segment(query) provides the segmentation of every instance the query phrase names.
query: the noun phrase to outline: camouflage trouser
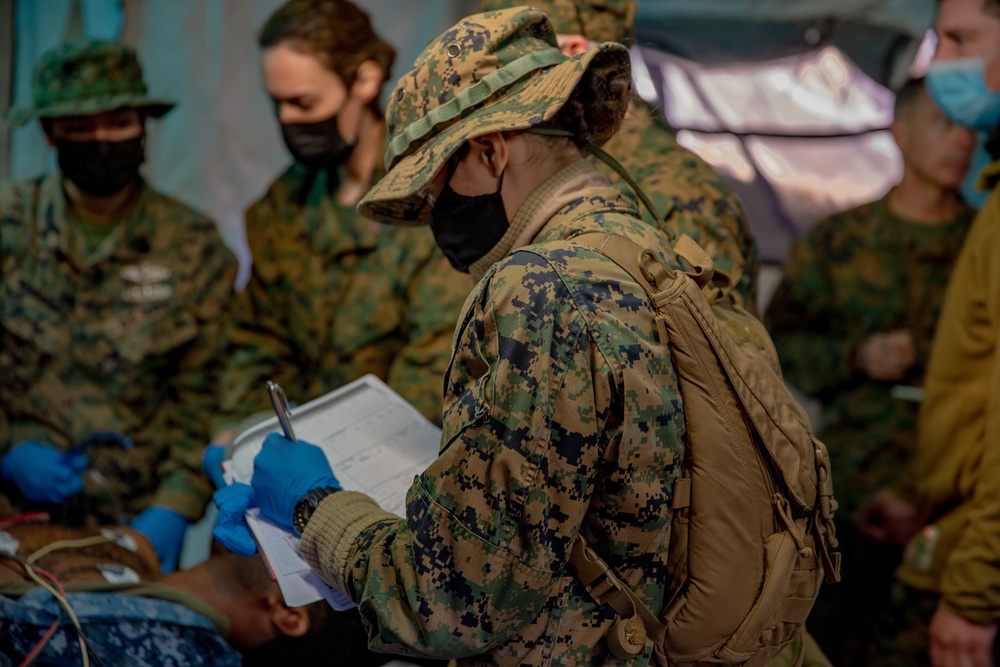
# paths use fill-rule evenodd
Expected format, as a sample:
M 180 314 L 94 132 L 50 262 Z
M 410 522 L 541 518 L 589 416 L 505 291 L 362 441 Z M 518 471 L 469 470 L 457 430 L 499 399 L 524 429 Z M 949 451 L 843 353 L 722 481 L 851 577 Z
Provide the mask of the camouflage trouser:
M 889 600 L 874 628 L 873 639 L 865 663 L 866 667 L 924 667 L 930 665 L 929 650 L 929 624 L 938 606 L 939 594 L 917 590 L 896 582 L 892 588 Z M 993 656 L 994 664 L 1000 665 L 1000 641 L 994 647 Z

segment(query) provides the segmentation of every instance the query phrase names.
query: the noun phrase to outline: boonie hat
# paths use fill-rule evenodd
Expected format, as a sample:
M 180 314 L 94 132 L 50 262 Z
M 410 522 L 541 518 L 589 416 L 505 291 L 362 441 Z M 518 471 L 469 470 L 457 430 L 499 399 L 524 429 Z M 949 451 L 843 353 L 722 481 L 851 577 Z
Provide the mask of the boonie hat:
M 631 37 L 638 5 L 634 0 L 529 0 L 483 0 L 480 8 L 482 12 L 508 8 L 528 4 L 540 9 L 548 15 L 557 34 L 582 35 L 590 40 L 598 42 L 626 42 Z
M 631 76 L 628 50 L 619 43 L 604 43 L 569 59 L 558 50 L 552 24 L 541 10 L 523 7 L 479 14 L 465 18 L 431 42 L 392 91 L 387 108 L 388 139 L 385 160 L 387 173 L 358 204 L 359 212 L 372 219 L 399 224 L 420 224 L 429 217 L 434 201 L 426 186 L 457 150 L 469 139 L 492 132 L 530 129 L 551 119 L 563 106 L 586 71 L 596 63 L 619 69 L 622 76 Z M 618 127 L 594 128 L 590 141 L 599 145 L 607 140 Z
M 19 126 L 33 118 L 47 118 L 95 114 L 123 107 L 144 107 L 154 117 L 162 116 L 174 107 L 174 103 L 150 98 L 135 51 L 124 44 L 102 40 L 73 40 L 62 44 L 44 54 L 35 68 L 32 80 L 32 106 L 8 109 L 4 115 L 12 125 Z

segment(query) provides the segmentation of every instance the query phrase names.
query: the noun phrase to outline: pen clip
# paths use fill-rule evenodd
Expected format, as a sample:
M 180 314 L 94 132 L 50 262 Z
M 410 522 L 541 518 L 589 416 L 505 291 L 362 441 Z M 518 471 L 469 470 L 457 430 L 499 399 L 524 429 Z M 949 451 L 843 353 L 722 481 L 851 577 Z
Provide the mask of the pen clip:
M 269 395 L 279 423 L 285 437 L 293 442 L 297 441 L 291 422 L 290 410 L 286 396 L 282 388 L 276 383 L 269 380 L 266 384 Z

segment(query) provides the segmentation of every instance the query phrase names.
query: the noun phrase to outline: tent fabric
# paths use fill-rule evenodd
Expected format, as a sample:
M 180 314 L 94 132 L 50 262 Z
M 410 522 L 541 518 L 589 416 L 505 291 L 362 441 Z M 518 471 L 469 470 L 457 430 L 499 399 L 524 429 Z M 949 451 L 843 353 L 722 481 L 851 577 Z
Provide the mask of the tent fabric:
M 706 64 L 769 60 L 812 51 L 825 46 L 835 46 L 873 79 L 895 89 L 905 83 L 910 65 L 934 17 L 935 0 L 798 0 L 791 2 L 784 0 L 656 0 L 640 3 L 636 25 L 636 43 Z
M 123 21 L 123 10 L 120 0 L 35 0 L 31 2 L 15 2 L 15 40 L 13 74 L 12 106 L 28 106 L 31 102 L 31 78 L 35 66 L 42 54 L 68 38 L 77 37 L 116 39 L 120 33 Z M 47 143 L 38 123 L 30 123 L 20 128 L 13 129 L 10 134 L 10 156 L 8 173 L 11 180 L 16 181 L 36 175 L 55 166 L 54 153 L 48 150 Z
M 764 263 L 783 264 L 791 242 L 823 217 L 882 196 L 901 176 L 901 157 L 886 128 L 892 121 L 893 92 L 871 79 L 838 50 L 830 46 L 814 52 L 761 63 L 747 62 L 713 67 L 685 60 L 656 49 L 634 46 L 631 52 L 639 93 L 662 112 L 664 122 L 678 130 L 678 141 L 708 161 L 726 177 L 746 208 Z
M 685 18 L 693 18 L 775 23 L 812 21 L 819 19 L 849 20 L 856 23 L 879 27 L 919 38 L 932 25 L 937 0 L 710 0 L 646 0 L 640 3 L 637 15 L 637 25 L 654 25 L 667 26 L 673 21 Z

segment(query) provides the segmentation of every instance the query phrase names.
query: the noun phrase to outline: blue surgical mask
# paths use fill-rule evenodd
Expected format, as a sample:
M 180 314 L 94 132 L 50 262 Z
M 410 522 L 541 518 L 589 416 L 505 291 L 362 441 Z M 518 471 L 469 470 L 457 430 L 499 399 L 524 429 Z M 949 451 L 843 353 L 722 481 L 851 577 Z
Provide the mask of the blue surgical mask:
M 987 58 L 971 58 L 933 62 L 926 76 L 926 87 L 932 97 L 946 116 L 952 120 L 966 127 L 982 131 L 990 131 L 1000 123 L 1000 92 L 988 89 L 985 82 L 985 63 L 998 56 L 998 52 Z

